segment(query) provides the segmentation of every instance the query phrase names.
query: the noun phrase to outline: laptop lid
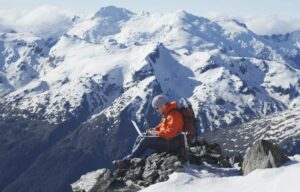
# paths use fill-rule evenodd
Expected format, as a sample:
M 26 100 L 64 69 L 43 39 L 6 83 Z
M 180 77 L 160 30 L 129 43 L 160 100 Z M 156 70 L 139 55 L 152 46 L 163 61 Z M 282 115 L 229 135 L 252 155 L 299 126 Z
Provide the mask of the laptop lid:
M 131 120 L 131 121 L 134 126 L 134 127 L 140 136 L 143 136 L 142 132 L 140 130 L 135 121 Z

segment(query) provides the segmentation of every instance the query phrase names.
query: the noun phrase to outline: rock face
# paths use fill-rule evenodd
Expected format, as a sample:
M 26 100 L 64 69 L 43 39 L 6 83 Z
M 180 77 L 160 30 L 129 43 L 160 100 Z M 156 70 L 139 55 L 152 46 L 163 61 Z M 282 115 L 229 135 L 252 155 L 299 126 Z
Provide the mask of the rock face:
M 245 156 L 242 168 L 243 175 L 247 175 L 248 174 L 252 171 L 256 169 L 260 169 L 278 167 L 289 160 L 289 158 L 283 154 L 283 153 L 278 145 L 273 144 L 269 141 L 265 140 L 258 140 L 254 145 L 247 153 Z
M 169 175 L 175 172 L 181 172 L 185 170 L 184 165 L 186 161 L 183 154 L 170 154 L 165 152 L 163 153 L 155 153 L 144 159 L 136 158 L 132 160 L 132 164 L 130 168 L 126 170 L 117 170 L 113 173 L 107 169 L 101 169 L 87 174 L 83 176 L 76 182 L 71 185 L 74 192 L 103 192 L 114 191 L 131 192 L 140 190 L 143 188 L 156 183 L 165 181 L 169 179 Z M 199 165 L 204 162 L 222 167 L 231 167 L 233 163 L 237 163 L 237 160 L 230 160 L 227 156 L 227 158 L 222 155 L 220 146 L 217 144 L 209 144 L 205 142 L 193 144 L 190 148 L 189 157 L 189 161 L 194 164 Z

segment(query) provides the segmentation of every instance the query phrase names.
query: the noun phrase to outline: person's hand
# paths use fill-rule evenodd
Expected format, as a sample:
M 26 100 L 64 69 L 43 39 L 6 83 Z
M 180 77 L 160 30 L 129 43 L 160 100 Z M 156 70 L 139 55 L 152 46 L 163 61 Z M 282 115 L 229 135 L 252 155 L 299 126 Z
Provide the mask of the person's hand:
M 151 136 L 155 136 L 156 135 L 156 131 L 155 128 L 151 128 L 146 131 L 146 135 Z
M 146 130 L 146 135 L 149 136 L 150 136 L 152 131 L 151 132 L 152 129 L 151 128 Z

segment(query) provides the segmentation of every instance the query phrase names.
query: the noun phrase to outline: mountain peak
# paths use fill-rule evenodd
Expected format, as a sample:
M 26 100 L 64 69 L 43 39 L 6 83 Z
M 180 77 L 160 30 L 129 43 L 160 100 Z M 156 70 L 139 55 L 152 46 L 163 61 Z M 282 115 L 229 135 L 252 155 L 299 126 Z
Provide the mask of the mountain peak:
M 135 13 L 133 13 L 128 10 L 124 8 L 120 8 L 113 6 L 106 6 L 108 7 L 104 7 L 100 8 L 100 10 L 96 12 L 93 18 L 99 18 L 97 17 L 105 18 L 109 18 L 113 20 L 127 20 Z
M 180 9 L 175 12 L 175 16 L 179 18 L 180 19 L 191 21 L 198 19 L 200 19 L 204 21 L 209 21 L 209 20 L 203 17 L 201 17 L 197 16 L 185 11 L 186 10 Z

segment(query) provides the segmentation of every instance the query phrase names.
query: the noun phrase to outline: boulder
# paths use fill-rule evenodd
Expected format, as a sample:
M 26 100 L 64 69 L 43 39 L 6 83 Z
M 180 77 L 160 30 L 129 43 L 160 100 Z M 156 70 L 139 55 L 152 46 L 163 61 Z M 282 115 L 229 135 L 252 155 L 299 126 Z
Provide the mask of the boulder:
M 243 164 L 242 165 L 242 169 L 243 175 L 247 175 L 248 174 L 252 171 L 256 169 L 260 169 L 278 167 L 289 160 L 289 158 L 283 154 L 283 153 L 279 146 L 269 141 L 265 140 L 258 140 L 253 146 L 247 153 L 244 158 Z

